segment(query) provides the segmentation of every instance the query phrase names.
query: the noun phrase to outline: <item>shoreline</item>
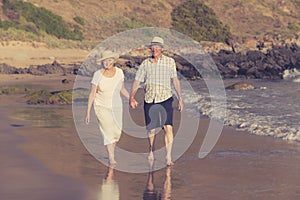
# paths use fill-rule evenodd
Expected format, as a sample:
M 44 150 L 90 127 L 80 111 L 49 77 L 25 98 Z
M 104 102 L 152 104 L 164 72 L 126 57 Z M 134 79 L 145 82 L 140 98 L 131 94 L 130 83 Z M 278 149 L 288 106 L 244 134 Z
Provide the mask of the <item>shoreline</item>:
M 209 122 L 208 118 L 201 116 L 197 135 L 189 149 L 175 162 L 175 166 L 171 168 L 171 193 L 172 199 L 193 199 L 197 198 L 206 199 L 222 199 L 229 196 L 233 199 L 266 199 L 271 198 L 275 200 L 299 198 L 300 189 L 296 184 L 300 182 L 296 174 L 300 169 L 300 146 L 295 144 L 290 144 L 286 141 L 266 136 L 258 136 L 242 131 L 238 131 L 233 127 L 225 127 L 216 145 L 210 154 L 203 159 L 198 159 L 197 155 Z M 63 107 L 56 108 L 50 107 L 39 110 L 35 106 L 31 106 L 29 110 L 22 104 L 22 112 L 18 111 L 18 103 L 9 98 L 2 98 L 1 106 L 9 102 L 14 105 L 9 110 L 14 118 L 9 120 L 17 125 L 21 123 L 24 127 L 15 128 L 16 134 L 26 138 L 26 142 L 21 145 L 22 150 L 35 158 L 52 173 L 63 175 L 63 179 L 71 178 L 80 182 L 87 195 L 84 199 L 93 200 L 101 193 L 104 179 L 107 174 L 108 169 L 91 155 L 87 151 L 80 140 L 74 126 L 69 124 L 72 120 L 72 111 L 70 107 Z M 131 174 L 115 170 L 114 177 L 119 189 L 120 199 L 141 199 L 147 183 L 148 173 L 136 174 Z M 74 84 L 58 85 L 62 76 L 47 75 L 47 81 L 42 77 L 30 76 L 26 78 L 11 80 L 10 84 L 21 84 L 25 82 L 33 86 L 38 84 L 39 87 L 56 88 L 61 87 L 68 88 Z M 147 151 L 147 140 L 137 145 L 135 140 L 123 133 L 118 146 L 122 148 L 130 147 L 133 151 L 142 152 Z M 163 192 L 163 187 L 168 168 L 164 168 L 154 172 L 154 180 L 158 191 Z M 49 120 L 42 117 L 51 115 L 55 123 L 47 127 L 47 123 L 43 122 Z M 163 138 L 161 133 L 157 139 L 157 147 L 163 145 Z M 22 121 L 25 113 L 30 113 L 29 117 Z M 142 118 L 137 109 L 136 114 L 138 119 Z M 5 159 L 7 160 L 16 155 L 11 154 Z M 41 120 L 37 120 L 34 115 L 41 116 Z M 24 158 L 28 162 L 33 163 L 31 159 Z M 50 181 L 54 175 L 50 174 Z M 6 83 L 0 81 L 0 85 Z M 14 163 L 17 167 L 19 163 Z

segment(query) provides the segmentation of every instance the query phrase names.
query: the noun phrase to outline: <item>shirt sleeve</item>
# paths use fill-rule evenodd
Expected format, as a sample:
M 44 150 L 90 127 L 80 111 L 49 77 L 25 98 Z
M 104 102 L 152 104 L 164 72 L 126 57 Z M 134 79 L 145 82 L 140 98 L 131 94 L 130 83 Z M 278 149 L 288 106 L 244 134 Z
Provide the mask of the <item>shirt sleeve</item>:
M 135 79 L 136 80 L 140 82 L 144 82 L 145 78 L 146 70 L 145 72 L 145 68 L 146 64 L 145 66 L 145 60 L 139 67 L 136 74 Z
M 121 81 L 124 81 L 124 73 L 122 69 L 118 68 L 116 68 L 120 71 L 121 77 Z
M 171 65 L 170 63 L 171 67 L 171 78 L 173 78 L 177 77 L 177 73 L 175 60 L 173 58 L 171 61 Z
M 98 85 L 100 80 L 102 76 L 101 71 L 100 70 L 96 71 L 93 75 L 93 77 L 91 83 L 92 84 L 97 86 Z

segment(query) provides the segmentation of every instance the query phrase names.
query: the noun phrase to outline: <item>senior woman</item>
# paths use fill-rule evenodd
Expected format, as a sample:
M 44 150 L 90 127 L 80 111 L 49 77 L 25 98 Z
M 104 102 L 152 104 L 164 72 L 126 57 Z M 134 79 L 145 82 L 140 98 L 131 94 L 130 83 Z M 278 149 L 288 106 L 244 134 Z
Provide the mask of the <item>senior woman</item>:
M 90 120 L 90 113 L 92 105 L 94 105 L 94 109 L 98 120 L 100 131 L 102 133 L 105 145 L 108 153 L 109 161 L 109 165 L 115 165 L 116 163 L 114 152 L 116 144 L 119 140 L 121 135 L 122 127 L 122 102 L 120 94 L 124 95 L 129 100 L 129 94 L 124 85 L 124 75 L 122 70 L 114 66 L 115 61 L 118 57 L 118 55 L 110 51 L 104 51 L 101 58 L 96 62 L 100 62 L 103 67 L 95 72 L 92 79 L 85 120 L 86 124 L 89 124 Z

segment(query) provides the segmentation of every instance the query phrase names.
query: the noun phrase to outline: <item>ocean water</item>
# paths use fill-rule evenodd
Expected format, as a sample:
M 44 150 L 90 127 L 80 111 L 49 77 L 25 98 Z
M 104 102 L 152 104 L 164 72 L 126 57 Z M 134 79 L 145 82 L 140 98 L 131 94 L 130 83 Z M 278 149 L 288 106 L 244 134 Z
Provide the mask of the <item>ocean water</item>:
M 211 99 L 216 97 L 212 98 L 204 81 L 198 81 L 190 82 L 194 89 L 194 92 L 183 89 L 183 96 L 188 109 L 193 110 L 203 115 L 223 121 L 224 125 L 236 127 L 239 130 L 247 131 L 252 134 L 276 137 L 293 142 L 300 142 L 300 83 L 294 82 L 290 80 L 279 80 L 275 81 L 265 80 L 223 80 L 225 86 L 241 81 L 249 83 L 255 86 L 255 90 L 248 90 L 244 91 L 240 90 L 225 90 L 226 94 L 226 118 L 224 113 L 220 113 L 220 117 L 213 117 L 212 112 L 216 109 L 211 106 Z M 224 98 L 222 95 L 217 98 Z

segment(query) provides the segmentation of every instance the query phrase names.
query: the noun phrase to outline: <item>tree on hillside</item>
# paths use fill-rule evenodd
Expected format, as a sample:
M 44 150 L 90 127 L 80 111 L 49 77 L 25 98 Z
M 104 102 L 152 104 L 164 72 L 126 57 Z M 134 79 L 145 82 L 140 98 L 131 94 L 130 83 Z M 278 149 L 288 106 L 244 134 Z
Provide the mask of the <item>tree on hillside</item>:
M 221 21 L 219 21 L 212 9 L 197 0 L 189 0 L 174 9 L 171 14 L 172 16 L 172 25 L 174 29 L 189 36 L 198 41 L 204 40 L 207 41 L 222 42 L 226 42 L 231 36 L 231 34 L 228 26 L 224 26 Z

